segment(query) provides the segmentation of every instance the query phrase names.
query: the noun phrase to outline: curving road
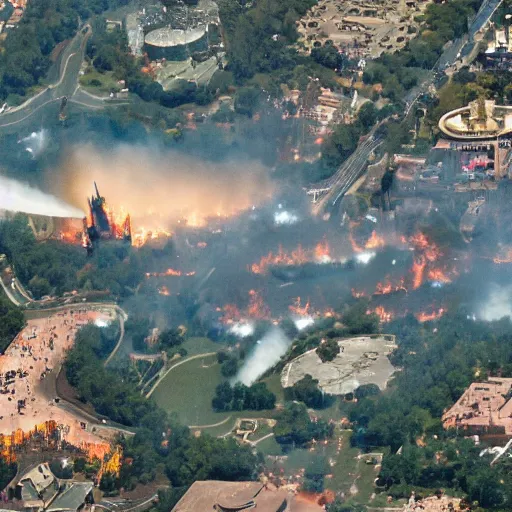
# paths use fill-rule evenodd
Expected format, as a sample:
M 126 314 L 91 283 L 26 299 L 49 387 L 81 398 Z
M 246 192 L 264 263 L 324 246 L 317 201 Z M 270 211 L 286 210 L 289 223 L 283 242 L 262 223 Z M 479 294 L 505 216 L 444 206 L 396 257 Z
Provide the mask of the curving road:
M 51 104 L 60 104 L 65 96 L 70 102 L 89 109 L 98 109 L 103 108 L 107 105 L 116 105 L 127 104 L 127 101 L 121 102 L 89 94 L 81 89 L 78 82 L 81 66 L 84 58 L 87 42 L 92 34 L 92 27 L 88 24 L 81 28 L 70 43 L 66 47 L 60 60 L 59 80 L 51 85 L 19 106 L 11 109 L 7 112 L 0 115 L 0 129 L 14 126 L 28 119 L 45 107 Z

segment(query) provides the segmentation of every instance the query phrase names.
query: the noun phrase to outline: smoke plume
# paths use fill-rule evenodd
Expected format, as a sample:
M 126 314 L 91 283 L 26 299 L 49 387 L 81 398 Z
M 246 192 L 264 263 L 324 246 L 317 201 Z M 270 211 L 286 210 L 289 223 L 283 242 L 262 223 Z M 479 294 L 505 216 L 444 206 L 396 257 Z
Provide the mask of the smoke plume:
M 106 198 L 108 205 L 117 210 L 124 209 L 137 221 L 151 224 L 186 219 L 188 224 L 194 226 L 202 226 L 209 217 L 228 216 L 260 203 L 270 196 L 273 190 L 266 168 L 258 162 L 249 160 L 230 160 L 219 163 L 212 163 L 174 151 L 151 150 L 151 148 L 120 145 L 110 151 L 102 151 L 91 145 L 82 145 L 74 148 L 64 165 L 63 194 L 71 203 L 86 207 L 86 199 L 93 191 L 93 181 L 97 182 L 101 194 Z
M 257 380 L 263 373 L 276 364 L 279 360 L 286 352 L 291 343 L 280 328 L 272 327 L 258 343 L 251 354 L 247 359 L 243 367 L 239 371 L 235 380 L 249 386 Z
M 512 310 L 511 296 L 512 290 L 512 286 L 510 285 L 502 287 L 494 283 L 491 286 L 486 302 L 480 306 L 480 317 L 484 320 L 489 321 L 501 319 L 505 316 L 511 316 Z
M 33 188 L 26 184 L 1 176 L 0 177 L 0 210 L 3 210 L 55 217 L 82 218 L 85 215 L 83 211 L 49 194 Z

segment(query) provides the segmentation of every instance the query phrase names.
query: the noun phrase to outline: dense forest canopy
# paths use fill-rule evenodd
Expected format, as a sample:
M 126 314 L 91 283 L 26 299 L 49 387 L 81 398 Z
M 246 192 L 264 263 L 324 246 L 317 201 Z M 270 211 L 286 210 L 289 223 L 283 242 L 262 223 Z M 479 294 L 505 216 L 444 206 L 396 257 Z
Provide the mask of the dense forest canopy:
M 3 51 L 0 55 L 0 99 L 4 99 L 10 94 L 24 96 L 30 88 L 38 84 L 47 72 L 51 64 L 51 54 L 56 45 L 74 36 L 80 24 L 95 14 L 99 14 L 108 9 L 128 4 L 130 0 L 30 0 L 27 5 L 24 15 L 16 28 L 10 31 L 3 45 Z

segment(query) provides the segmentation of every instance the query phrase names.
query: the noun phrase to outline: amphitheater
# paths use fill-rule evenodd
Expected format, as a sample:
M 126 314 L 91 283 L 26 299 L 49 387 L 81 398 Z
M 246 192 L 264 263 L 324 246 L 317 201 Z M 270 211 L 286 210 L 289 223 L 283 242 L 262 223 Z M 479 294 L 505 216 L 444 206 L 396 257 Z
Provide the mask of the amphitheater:
M 308 374 L 319 381 L 319 386 L 326 394 L 341 395 L 352 392 L 361 385 L 368 384 L 375 384 L 381 389 L 385 389 L 390 378 L 395 370 L 387 356 L 396 348 L 395 337 L 391 335 L 370 335 L 338 340 L 340 352 L 333 361 L 323 363 L 316 353 L 316 349 L 311 350 L 299 356 L 287 364 L 284 368 L 281 375 L 281 383 L 284 388 L 292 386 Z

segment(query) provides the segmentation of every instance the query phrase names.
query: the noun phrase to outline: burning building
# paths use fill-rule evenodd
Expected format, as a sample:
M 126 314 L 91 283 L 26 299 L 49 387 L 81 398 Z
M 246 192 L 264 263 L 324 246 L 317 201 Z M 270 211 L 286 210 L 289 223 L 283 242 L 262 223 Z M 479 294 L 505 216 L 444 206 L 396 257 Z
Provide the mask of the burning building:
M 88 200 L 89 212 L 89 216 L 83 219 L 84 227 L 82 241 L 83 247 L 87 249 L 88 253 L 91 253 L 95 244 L 100 240 L 123 240 L 131 243 L 132 238 L 130 217 L 129 214 L 117 218 L 111 210 L 107 206 L 105 198 L 100 195 L 96 182 L 94 182 L 95 194 Z

